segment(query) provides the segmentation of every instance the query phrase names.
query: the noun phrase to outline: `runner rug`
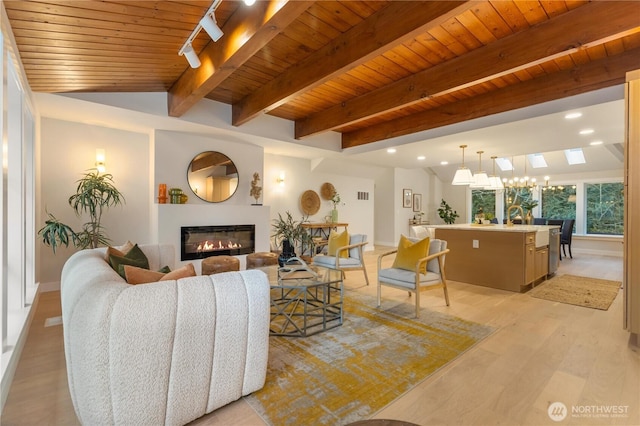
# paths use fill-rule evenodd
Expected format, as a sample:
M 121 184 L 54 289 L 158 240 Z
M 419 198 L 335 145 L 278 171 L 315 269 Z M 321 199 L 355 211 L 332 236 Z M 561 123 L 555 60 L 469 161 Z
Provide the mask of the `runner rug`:
M 536 287 L 529 292 L 532 297 L 569 304 L 598 309 L 603 310 L 607 310 L 617 295 L 620 289 L 621 282 L 565 274 L 556 276 Z
M 415 307 L 411 303 L 385 302 L 381 309 L 375 308 L 375 298 L 347 291 L 344 302 L 344 321 L 342 326 L 308 337 L 270 337 L 270 350 L 265 388 L 244 398 L 267 423 L 273 425 L 341 425 L 369 418 L 381 409 L 411 389 L 430 375 L 465 352 L 493 332 L 493 328 L 422 308 L 420 319 L 412 318 Z

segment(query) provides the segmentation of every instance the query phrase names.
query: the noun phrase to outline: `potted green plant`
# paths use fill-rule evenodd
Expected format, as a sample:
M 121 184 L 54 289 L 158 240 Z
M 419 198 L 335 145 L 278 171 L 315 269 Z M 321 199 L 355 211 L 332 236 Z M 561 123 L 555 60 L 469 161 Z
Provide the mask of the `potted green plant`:
M 306 216 L 299 221 L 294 220 L 292 214 L 287 210 L 284 217 L 278 212 L 278 218 L 273 220 L 273 237 L 277 245 L 282 247 L 282 251 L 278 259 L 281 267 L 289 259 L 296 256 L 295 248 L 305 246 L 311 247 L 312 240 L 310 234 L 302 225 L 306 220 Z
M 451 224 L 455 223 L 455 221 L 459 216 L 456 211 L 452 209 L 443 198 L 441 201 L 440 207 L 438 210 L 439 217 L 444 220 L 446 224 Z
M 69 226 L 61 222 L 52 214 L 47 212 L 49 217 L 44 226 L 38 232 L 44 244 L 52 247 L 54 254 L 57 247 L 63 245 L 67 247 L 71 241 L 75 247 L 80 249 L 95 248 L 101 245 L 108 245 L 110 241 L 101 224 L 101 220 L 104 210 L 110 207 L 125 204 L 124 195 L 113 185 L 113 175 L 101 173 L 96 169 L 89 169 L 77 183 L 76 193 L 67 200 L 69 204 L 79 218 L 84 214 L 89 214 L 89 221 L 83 225 L 82 231 L 76 232 Z

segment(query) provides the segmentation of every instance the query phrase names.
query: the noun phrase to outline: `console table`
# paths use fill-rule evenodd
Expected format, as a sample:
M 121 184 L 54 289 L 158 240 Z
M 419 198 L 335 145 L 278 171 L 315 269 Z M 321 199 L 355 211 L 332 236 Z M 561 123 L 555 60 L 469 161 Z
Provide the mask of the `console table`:
M 316 254 L 316 247 L 324 247 L 328 242 L 328 240 L 331 230 L 338 230 L 338 228 L 343 228 L 347 231 L 348 223 L 331 222 L 321 222 L 317 223 L 302 223 L 301 226 L 308 230 L 314 242 L 313 246 L 309 249 L 311 257 Z M 306 251 L 304 247 L 301 248 L 304 254 Z

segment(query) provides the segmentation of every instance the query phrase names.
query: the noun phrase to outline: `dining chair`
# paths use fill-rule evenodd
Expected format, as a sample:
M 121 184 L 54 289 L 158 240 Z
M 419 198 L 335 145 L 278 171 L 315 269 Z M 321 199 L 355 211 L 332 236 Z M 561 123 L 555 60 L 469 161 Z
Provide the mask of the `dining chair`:
M 560 244 L 561 242 L 562 252 L 566 258 L 566 247 L 568 247 L 569 253 L 570 258 L 572 258 L 572 252 L 571 247 L 573 230 L 575 222 L 575 219 L 567 219 L 563 221 L 561 232 Z

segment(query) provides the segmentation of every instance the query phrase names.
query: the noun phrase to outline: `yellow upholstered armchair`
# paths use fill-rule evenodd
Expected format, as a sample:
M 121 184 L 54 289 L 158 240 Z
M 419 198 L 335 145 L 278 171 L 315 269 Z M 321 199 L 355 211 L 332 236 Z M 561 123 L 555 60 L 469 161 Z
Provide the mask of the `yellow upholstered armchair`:
M 433 239 L 429 241 L 429 246 L 426 256 L 415 259 L 415 263 L 410 263 L 415 266 L 409 268 L 398 265 L 397 258 L 391 267 L 383 267 L 383 259 L 388 256 L 394 254 L 398 255 L 398 249 L 381 254 L 378 258 L 377 265 L 377 306 L 380 307 L 381 301 L 381 289 L 382 285 L 388 286 L 408 291 L 410 295 L 415 293 L 415 317 L 419 317 L 420 299 L 420 291 L 426 289 L 443 288 L 446 305 L 449 306 L 449 300 L 446 280 L 445 267 L 445 259 L 446 255 L 449 251 L 446 240 Z M 410 239 L 414 243 L 419 242 L 415 239 Z
M 363 250 L 364 246 L 369 243 L 366 240 L 368 235 L 360 234 L 349 235 L 348 245 L 346 245 L 336 248 L 335 255 L 329 255 L 321 254 L 313 257 L 313 264 L 340 270 L 342 271 L 344 277 L 344 271 L 351 270 L 362 270 L 364 274 L 366 284 L 369 285 L 368 277 L 364 261 Z

